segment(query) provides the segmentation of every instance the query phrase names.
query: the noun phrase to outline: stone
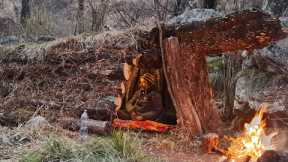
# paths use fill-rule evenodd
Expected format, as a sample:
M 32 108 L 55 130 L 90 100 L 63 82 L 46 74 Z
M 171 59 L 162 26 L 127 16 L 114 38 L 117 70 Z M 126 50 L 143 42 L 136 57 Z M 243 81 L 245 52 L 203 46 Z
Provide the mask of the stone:
M 34 129 L 37 128 L 43 128 L 51 125 L 49 123 L 44 117 L 40 116 L 35 116 L 37 117 L 34 117 L 27 122 L 24 126 L 26 128 Z
M 235 109 L 242 111 L 247 111 L 247 108 L 256 109 L 260 104 L 265 103 L 269 104 L 268 111 L 270 121 L 268 120 L 269 125 L 273 127 L 284 126 L 288 116 L 288 77 L 288 40 L 287 38 L 262 49 L 253 51 L 255 54 L 245 59 L 242 65 L 242 71 L 238 75 L 239 77 L 236 84 L 236 90 L 235 94 L 236 98 L 235 102 Z M 247 103 L 244 108 L 243 103 Z M 285 121 L 281 121 L 284 117 Z M 277 119 L 281 117 L 281 120 Z
M 15 36 L 4 36 L 0 37 L 0 45 L 11 45 L 16 44 L 20 42 L 18 38 Z
M 181 25 L 194 22 L 205 21 L 209 19 L 210 18 L 223 16 L 220 13 L 213 9 L 186 9 L 184 13 L 178 16 L 174 17 L 168 21 L 168 24 L 171 25 Z

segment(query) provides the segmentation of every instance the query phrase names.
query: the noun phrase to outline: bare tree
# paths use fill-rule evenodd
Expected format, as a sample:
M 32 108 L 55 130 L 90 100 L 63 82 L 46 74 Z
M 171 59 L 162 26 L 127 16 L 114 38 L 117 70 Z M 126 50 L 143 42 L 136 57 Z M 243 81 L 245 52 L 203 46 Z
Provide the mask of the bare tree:
M 154 5 L 148 5 L 151 4 L 146 1 L 141 0 L 136 3 L 133 1 L 121 1 L 113 3 L 112 4 L 113 11 L 116 16 L 120 18 L 120 22 L 124 22 L 120 24 L 118 24 L 128 28 L 126 27 L 131 27 L 136 25 L 137 24 L 145 25 L 146 24 L 141 24 L 141 19 L 142 21 L 144 17 L 151 17 L 155 14 L 153 14 L 154 9 L 151 7 Z
M 205 8 L 215 8 L 216 6 L 216 2 L 218 1 L 214 0 L 205 0 L 204 7 Z
M 20 20 L 22 25 L 25 26 L 27 25 L 27 18 L 28 20 L 31 16 L 31 11 L 30 0 L 22 0 L 22 5 L 21 14 L 21 18 Z
M 84 32 L 85 28 L 84 24 L 84 20 L 83 15 L 84 17 L 84 13 L 85 7 L 84 9 L 85 1 L 86 0 L 78 0 L 78 5 L 77 18 L 77 22 L 75 30 L 75 34 L 80 34 Z
M 234 115 L 233 113 L 235 96 L 236 85 L 237 79 L 237 75 L 240 70 L 241 70 L 242 60 L 240 55 L 235 52 L 235 55 L 231 54 L 224 57 L 224 81 L 223 79 L 224 85 L 224 95 L 223 104 L 224 102 L 223 116 L 224 120 L 228 120 L 233 119 Z
M 176 0 L 174 7 L 174 11 L 173 15 L 176 16 L 182 13 L 188 5 L 189 1 L 190 0 Z
M 168 7 L 167 9 L 168 2 L 167 0 L 165 1 L 157 0 L 152 1 L 154 2 L 154 9 L 157 16 L 158 20 L 162 21 L 166 19 L 167 13 L 167 11 Z
M 197 7 L 202 8 L 215 8 L 216 6 L 216 0 L 197 0 Z
M 96 2 L 92 0 L 90 0 L 88 1 L 91 11 L 92 20 L 91 31 L 96 32 L 97 32 L 101 31 L 104 25 L 105 17 L 107 14 L 110 2 L 110 0 L 101 0 L 100 2 Z
M 5 4 L 4 6 L 4 0 L 1 0 L 0 3 L 0 9 L 4 9 Z

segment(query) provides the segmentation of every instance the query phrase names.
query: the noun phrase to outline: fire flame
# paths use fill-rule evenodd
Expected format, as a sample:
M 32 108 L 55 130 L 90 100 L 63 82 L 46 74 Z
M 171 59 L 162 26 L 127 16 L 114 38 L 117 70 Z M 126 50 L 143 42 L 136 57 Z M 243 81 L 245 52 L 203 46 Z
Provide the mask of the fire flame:
M 245 126 L 244 132 L 239 137 L 233 138 L 229 138 L 230 141 L 231 139 L 231 144 L 229 148 L 228 149 L 226 156 L 233 161 L 237 161 L 237 159 L 241 159 L 249 157 L 251 162 L 256 162 L 257 160 L 266 150 L 270 150 L 274 149 L 272 143 L 272 138 L 278 133 L 272 133 L 268 135 L 265 134 L 265 130 L 264 129 L 266 124 L 264 119 L 263 118 L 264 113 L 267 111 L 267 105 L 261 105 L 258 111 L 250 123 L 246 123 Z

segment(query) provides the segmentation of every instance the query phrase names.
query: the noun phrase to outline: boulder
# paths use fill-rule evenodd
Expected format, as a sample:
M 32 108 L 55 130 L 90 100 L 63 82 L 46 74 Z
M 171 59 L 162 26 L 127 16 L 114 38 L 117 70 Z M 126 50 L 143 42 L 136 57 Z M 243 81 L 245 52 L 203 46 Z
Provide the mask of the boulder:
M 235 94 L 236 98 L 235 103 L 235 110 L 245 111 L 250 108 L 253 109 L 258 108 L 260 104 L 265 103 L 269 104 L 268 124 L 273 127 L 285 126 L 285 122 L 287 122 L 288 112 L 288 56 L 288 38 L 281 41 L 266 48 L 259 50 L 253 51 L 256 53 L 245 60 L 242 66 L 242 71 L 238 74 L 239 78 L 236 84 L 236 90 Z
M 0 37 L 0 45 L 9 45 L 16 44 L 20 42 L 18 38 L 15 36 L 4 36 Z
M 26 128 L 33 129 L 40 128 L 44 128 L 51 125 L 49 123 L 44 117 L 40 116 L 35 116 L 37 117 L 34 117 L 27 122 L 24 127 Z
M 186 9 L 185 12 L 178 16 L 174 17 L 168 21 L 168 24 L 171 25 L 181 25 L 194 22 L 204 21 L 209 19 L 210 18 L 223 16 L 220 13 L 213 9 Z
M 278 18 L 280 19 L 282 26 L 287 28 L 288 26 L 288 17 L 282 17 Z M 287 11 L 288 11 L 288 10 L 287 9 Z M 287 14 L 288 14 L 288 13 L 287 12 Z

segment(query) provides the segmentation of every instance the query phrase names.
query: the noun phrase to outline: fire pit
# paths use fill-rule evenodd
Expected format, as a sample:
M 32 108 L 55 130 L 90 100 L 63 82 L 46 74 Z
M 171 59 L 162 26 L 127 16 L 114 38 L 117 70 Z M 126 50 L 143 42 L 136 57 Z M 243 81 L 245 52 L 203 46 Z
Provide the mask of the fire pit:
M 283 153 L 277 153 L 272 143 L 272 139 L 278 132 L 273 132 L 269 134 L 265 133 L 265 128 L 266 124 L 263 116 L 267 110 L 267 104 L 262 104 L 259 108 L 251 122 L 245 124 L 244 130 L 241 134 L 236 137 L 227 137 L 227 139 L 230 143 L 230 147 L 222 152 L 224 155 L 220 161 L 225 162 L 273 162 L 281 162 L 287 160 L 287 154 Z

